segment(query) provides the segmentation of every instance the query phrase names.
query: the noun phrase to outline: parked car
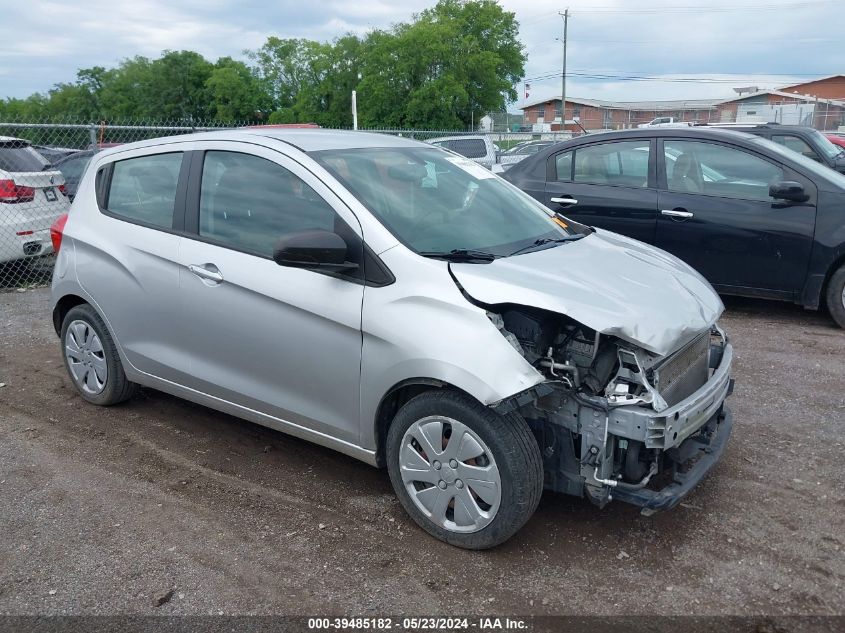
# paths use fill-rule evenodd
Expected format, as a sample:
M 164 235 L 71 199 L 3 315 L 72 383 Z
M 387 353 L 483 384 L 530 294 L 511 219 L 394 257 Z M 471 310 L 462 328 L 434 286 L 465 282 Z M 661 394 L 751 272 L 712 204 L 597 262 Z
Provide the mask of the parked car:
M 496 148 L 490 139 L 485 136 L 479 135 L 467 135 L 465 136 L 456 136 L 428 139 L 430 144 L 450 150 L 474 161 L 489 169 L 497 162 L 497 152 Z
M 504 177 L 549 207 L 577 221 L 616 232 L 655 245 L 681 258 L 700 272 L 720 293 L 754 296 L 791 301 L 815 310 L 825 300 L 836 323 L 845 328 L 845 177 L 781 145 L 745 133 L 704 127 L 637 130 L 597 134 L 568 141 L 543 151 L 511 168 Z
M 77 149 L 42 145 L 32 145 L 32 147 L 48 161 L 48 163 L 52 164 L 62 158 L 78 151 Z
M 493 173 L 502 173 L 518 162 L 557 142 L 553 140 L 534 140 L 520 143 L 506 151 L 499 154 L 497 163 L 492 166 Z
M 774 123 L 745 125 L 731 124 L 730 129 L 734 131 L 746 132 L 773 141 L 841 173 L 845 173 L 845 150 L 831 142 L 829 138 L 814 128 L 803 126 L 782 125 Z M 720 127 L 719 124 L 708 124 L 708 127 Z
M 845 149 L 845 133 L 826 133 L 825 135 L 828 140 L 835 145 L 836 145 Z
M 408 139 L 356 132 L 260 129 L 224 131 L 145 141 L 96 154 L 84 176 L 71 214 L 55 224 L 54 237 L 59 254 L 52 283 L 53 319 L 69 375 L 83 400 L 104 406 L 128 399 L 137 385 L 152 387 L 341 451 L 373 465 L 385 466 L 401 504 L 422 528 L 444 541 L 466 548 L 492 547 L 514 534 L 531 517 L 544 488 L 587 497 L 602 507 L 612 499 L 632 503 L 649 512 L 674 506 L 719 460 L 733 424 L 724 402 L 731 390 L 732 347 L 716 322 L 724 306 L 706 281 L 674 256 L 627 238 L 562 220 L 531 198 L 469 159 Z
M 666 116 L 662 117 L 657 117 L 646 123 L 638 124 L 638 128 L 669 126 L 676 127 L 681 126 L 688 126 L 692 125 L 692 122 L 688 122 L 676 121 L 674 117 Z
M 64 188 L 64 179 L 61 172 L 49 168 L 49 164 L 26 140 L 10 137 L 0 137 L 0 263 L 20 260 L 52 253 L 52 248 L 49 231 L 51 224 L 63 213 L 67 211 L 69 204 Z
M 61 171 L 65 179 L 65 190 L 70 201 L 74 200 L 81 178 L 91 158 L 97 152 L 94 150 L 84 150 L 73 153 L 58 160 L 53 164 L 53 168 Z

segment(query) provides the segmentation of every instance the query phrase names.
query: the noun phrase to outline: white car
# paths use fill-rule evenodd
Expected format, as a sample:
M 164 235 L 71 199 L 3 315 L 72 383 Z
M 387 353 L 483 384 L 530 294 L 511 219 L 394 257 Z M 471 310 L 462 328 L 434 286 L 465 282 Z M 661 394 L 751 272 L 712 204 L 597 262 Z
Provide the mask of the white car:
M 31 147 L 28 140 L 0 136 L 0 263 L 45 255 L 53 252 L 49 230 L 52 223 L 70 207 L 64 187 L 65 181 L 60 171 L 49 168 L 49 162 Z

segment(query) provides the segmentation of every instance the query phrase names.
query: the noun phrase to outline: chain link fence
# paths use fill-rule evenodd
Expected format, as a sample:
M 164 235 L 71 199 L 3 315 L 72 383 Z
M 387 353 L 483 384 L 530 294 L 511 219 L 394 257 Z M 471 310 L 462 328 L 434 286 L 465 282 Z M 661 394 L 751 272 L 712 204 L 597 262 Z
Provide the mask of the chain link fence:
M 90 158 L 101 150 L 127 143 L 160 137 L 241 126 L 229 123 L 148 123 L 132 121 L 117 123 L 0 122 L 0 292 L 49 284 L 54 262 L 54 251 L 50 233 L 50 226 L 70 208 L 79 182 Z M 553 141 L 568 138 L 573 134 L 565 132 L 534 132 L 530 129 L 475 132 L 451 130 L 372 129 L 367 131 L 396 135 L 427 141 L 471 134 L 490 139 L 496 151 L 505 151 L 521 142 L 543 139 Z
M 242 125 L 222 122 L 158 123 L 125 121 L 117 123 L 0 122 L 0 292 L 49 283 L 55 257 L 49 227 L 69 209 L 87 163 L 94 154 L 109 147 L 152 138 L 237 127 Z M 774 103 L 741 106 L 730 110 L 704 108 L 636 113 L 603 110 L 570 112 L 567 105 L 567 127 L 561 131 L 559 115 L 556 123 L 546 123 L 537 111 L 527 111 L 521 122 L 496 120 L 496 115 L 486 117 L 480 123 L 481 131 L 417 129 L 370 129 L 366 131 L 402 136 L 436 144 L 470 154 L 450 144 L 448 137 L 474 135 L 499 155 L 531 141 L 535 150 L 543 142 L 555 142 L 593 131 L 637 127 L 638 121 L 671 116 L 673 122 L 747 124 L 771 121 L 787 124 L 804 124 L 828 131 L 845 131 L 845 108 L 831 103 L 815 104 Z

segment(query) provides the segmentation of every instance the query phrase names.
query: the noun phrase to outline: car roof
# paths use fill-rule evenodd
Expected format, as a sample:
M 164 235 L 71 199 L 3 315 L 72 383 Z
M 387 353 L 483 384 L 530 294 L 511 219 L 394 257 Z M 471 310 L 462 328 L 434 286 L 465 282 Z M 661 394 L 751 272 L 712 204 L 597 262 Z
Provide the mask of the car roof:
M 31 144 L 29 140 L 19 138 L 15 137 L 4 136 L 0 136 L 0 142 L 18 142 L 24 144 L 30 145 Z
M 110 155 L 128 150 L 182 141 L 225 140 L 249 142 L 257 137 L 267 138 L 281 141 L 306 152 L 336 149 L 345 149 L 397 147 L 417 147 L 425 144 L 414 140 L 389 134 L 343 130 L 291 128 L 239 128 L 216 131 L 204 132 L 158 138 L 126 144 L 102 151 L 103 155 Z
M 785 125 L 777 123 L 769 122 L 765 123 L 730 124 L 730 127 L 721 127 L 719 123 L 706 124 L 702 127 L 711 127 L 717 129 L 733 129 L 737 130 L 748 129 L 768 129 L 780 131 L 798 132 L 809 131 L 815 131 L 815 129 L 807 126 L 797 125 Z

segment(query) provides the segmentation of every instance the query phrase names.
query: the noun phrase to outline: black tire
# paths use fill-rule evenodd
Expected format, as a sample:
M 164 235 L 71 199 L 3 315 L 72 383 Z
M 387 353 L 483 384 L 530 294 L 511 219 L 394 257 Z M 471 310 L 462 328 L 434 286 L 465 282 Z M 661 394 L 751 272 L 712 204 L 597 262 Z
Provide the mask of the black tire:
M 81 304 L 70 309 L 64 318 L 62 325 L 60 339 L 62 357 L 71 380 L 81 397 L 90 403 L 102 406 L 109 406 L 126 401 L 133 395 L 136 389 L 136 385 L 127 379 L 115 344 L 102 318 L 89 304 Z M 89 393 L 80 388 L 73 377 L 65 351 L 66 342 L 69 326 L 76 321 L 82 321 L 96 333 L 101 342 L 107 369 L 107 374 L 103 389 L 97 394 Z
M 829 312 L 834 320 L 841 328 L 845 329 L 845 295 L 842 294 L 845 292 L 845 265 L 835 271 L 828 282 L 826 297 L 825 297 Z
M 484 406 L 465 394 L 444 390 L 425 392 L 412 399 L 401 408 L 389 427 L 386 440 L 386 457 L 390 479 L 401 504 L 418 525 L 436 538 L 458 547 L 476 550 L 491 548 L 507 540 L 523 527 L 533 514 L 539 502 L 543 489 L 543 468 L 539 447 L 526 422 L 516 414 L 503 416 Z M 487 445 L 498 468 L 501 481 L 501 498 L 497 512 L 491 522 L 478 531 L 466 533 L 448 530 L 432 521 L 417 506 L 406 489 L 400 473 L 400 454 L 403 438 L 412 424 L 428 416 L 444 416 L 463 423 Z

